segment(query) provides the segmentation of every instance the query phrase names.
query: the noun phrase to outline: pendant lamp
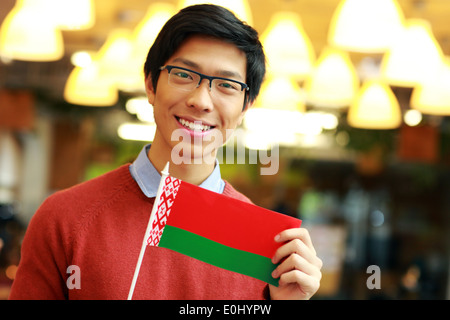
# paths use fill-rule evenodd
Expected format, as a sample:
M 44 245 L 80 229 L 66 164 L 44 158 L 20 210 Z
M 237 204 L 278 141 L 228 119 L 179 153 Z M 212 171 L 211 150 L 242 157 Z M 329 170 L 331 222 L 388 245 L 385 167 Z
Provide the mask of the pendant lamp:
M 348 53 L 336 48 L 326 47 L 320 56 L 310 76 L 306 79 L 304 87 L 308 102 L 316 106 L 337 108 L 348 107 L 358 91 L 359 85 L 359 80 L 356 72 Z
M 410 103 L 412 108 L 419 111 L 424 114 L 428 114 L 444 116 L 450 116 L 450 57 L 446 57 L 442 62 L 442 66 L 433 77 L 427 80 L 416 87 L 414 89 L 412 94 Z
M 89 29 L 94 26 L 95 22 L 95 8 L 93 0 L 51 0 L 51 7 L 49 9 L 58 26 L 59 29 L 66 30 L 82 30 Z
M 18 60 L 31 61 L 50 61 L 59 60 L 64 54 L 64 46 L 63 37 L 54 20 L 49 18 L 43 7 L 39 1 L 23 0 L 18 0 L 15 6 L 6 17 L 0 28 L 0 55 L 6 58 Z
M 397 32 L 399 32 L 403 24 L 404 16 L 400 7 L 396 0 L 341 0 L 333 15 L 330 25 L 328 40 L 329 45 L 350 51 L 368 53 L 382 53 L 386 51 L 392 43 Z
M 305 106 L 302 98 L 301 89 L 296 82 L 289 78 L 275 75 L 269 75 L 262 85 L 260 94 L 255 102 L 255 106 L 247 110 L 244 120 L 244 126 L 246 130 L 246 147 L 253 149 L 265 149 L 274 144 L 290 145 L 296 142 L 295 137 L 296 131 L 305 110 Z
M 402 119 L 400 106 L 394 94 L 388 85 L 378 80 L 367 80 L 362 86 L 355 99 L 351 105 L 348 112 L 347 120 L 350 126 L 358 128 L 369 129 L 393 129 L 398 128 L 401 124 Z
M 148 51 L 165 23 L 172 17 L 175 12 L 175 6 L 168 3 L 158 2 L 150 5 L 147 10 L 145 17 L 141 20 L 133 31 L 132 38 L 135 58 L 145 61 Z
M 443 58 L 442 50 L 439 45 L 432 32 L 431 27 L 428 21 L 420 19 L 411 19 L 406 21 L 406 26 L 400 34 L 395 42 L 384 56 L 381 63 L 381 73 L 384 80 L 392 85 L 406 87 L 413 87 L 434 76 L 434 75 L 441 66 L 441 62 Z
M 255 103 L 255 108 L 267 108 L 279 110 L 287 110 L 304 112 L 305 110 L 304 100 L 302 94 L 301 89 L 297 82 L 290 78 L 276 75 L 269 75 L 268 77 L 263 83 L 261 87 L 260 93 Z
M 99 50 L 97 54 L 97 60 L 101 75 L 116 84 L 117 87 L 125 91 L 135 91 L 140 89 L 144 90 L 144 79 L 142 69 L 142 65 L 145 60 L 145 57 L 141 57 L 137 58 L 134 54 L 134 43 L 132 40 L 132 31 L 125 29 L 119 28 L 111 31 L 102 47 Z
M 268 63 L 268 69 L 271 73 L 285 76 L 293 78 L 297 80 L 303 80 L 312 70 L 316 57 L 312 44 L 302 25 L 299 15 L 293 12 L 284 11 L 275 13 L 272 17 L 267 28 L 261 36 L 261 41 L 264 47 Z
M 64 99 L 70 103 L 85 106 L 96 106 L 100 107 L 113 106 L 118 100 L 118 92 L 117 88 L 112 80 L 101 75 L 100 69 L 95 59 L 91 64 L 85 67 L 75 67 L 70 74 L 65 85 L 64 94 Z

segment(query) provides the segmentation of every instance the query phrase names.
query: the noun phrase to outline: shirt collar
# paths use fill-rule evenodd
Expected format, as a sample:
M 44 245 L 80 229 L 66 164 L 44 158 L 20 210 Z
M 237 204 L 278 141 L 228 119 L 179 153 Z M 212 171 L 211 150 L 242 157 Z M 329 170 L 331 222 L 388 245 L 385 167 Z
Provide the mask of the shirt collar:
M 144 146 L 136 159 L 130 166 L 130 173 L 139 186 L 142 192 L 149 198 L 156 197 L 158 187 L 160 182 L 161 176 L 148 158 L 148 152 L 152 144 L 149 144 Z M 198 186 L 222 194 L 225 184 L 221 177 L 219 164 L 216 158 L 216 164 L 213 171 L 209 177 Z

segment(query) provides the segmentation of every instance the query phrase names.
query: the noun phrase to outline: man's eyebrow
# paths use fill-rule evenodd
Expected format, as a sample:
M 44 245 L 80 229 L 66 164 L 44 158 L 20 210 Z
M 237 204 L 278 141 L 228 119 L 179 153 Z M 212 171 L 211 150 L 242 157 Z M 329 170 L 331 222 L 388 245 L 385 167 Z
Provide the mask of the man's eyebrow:
M 236 78 L 240 80 L 243 80 L 243 77 L 238 73 L 233 71 L 223 70 L 219 70 L 218 73 L 221 76 L 227 78 Z
M 197 63 L 193 62 L 193 61 L 182 58 L 178 57 L 180 58 L 176 58 L 171 62 L 180 62 L 186 65 L 186 66 L 199 69 L 200 67 Z
M 243 80 L 243 77 L 237 72 L 226 70 L 218 70 L 216 73 L 217 76 L 219 76 L 227 78 L 236 78 L 242 80 Z M 200 67 L 198 64 L 190 60 L 179 57 L 174 59 L 172 62 L 179 62 L 187 66 L 188 67 L 194 68 L 198 70 Z

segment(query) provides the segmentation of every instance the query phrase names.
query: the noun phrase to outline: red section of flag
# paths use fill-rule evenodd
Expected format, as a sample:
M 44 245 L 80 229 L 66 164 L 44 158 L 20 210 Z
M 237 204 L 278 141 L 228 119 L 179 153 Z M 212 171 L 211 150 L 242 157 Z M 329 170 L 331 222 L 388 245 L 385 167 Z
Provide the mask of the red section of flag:
M 167 224 L 196 234 L 230 247 L 264 256 L 271 259 L 279 246 L 273 239 L 280 232 L 286 229 L 301 227 L 301 220 L 288 216 L 245 202 L 216 193 L 182 181 L 177 193 L 175 201 L 171 209 L 172 213 L 167 219 Z

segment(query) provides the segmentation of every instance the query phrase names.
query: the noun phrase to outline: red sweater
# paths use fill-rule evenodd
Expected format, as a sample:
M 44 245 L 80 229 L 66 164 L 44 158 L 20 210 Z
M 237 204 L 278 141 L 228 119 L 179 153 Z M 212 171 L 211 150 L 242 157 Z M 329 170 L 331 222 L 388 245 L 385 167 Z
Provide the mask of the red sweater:
M 149 199 L 141 191 L 129 172 L 129 166 L 125 165 L 113 171 L 97 178 L 52 195 L 43 203 L 30 222 L 23 242 L 21 261 L 11 290 L 10 299 L 126 299 L 129 291 L 154 198 Z M 168 249 L 147 246 L 134 293 L 133 299 L 263 299 L 267 292 L 265 283 L 246 276 L 218 268 Z M 72 265 L 79 266 L 79 279 L 80 289 L 68 288 L 66 281 L 71 274 L 75 275 L 74 271 L 66 269 Z M 246 201 L 250 201 L 226 182 L 223 194 Z

